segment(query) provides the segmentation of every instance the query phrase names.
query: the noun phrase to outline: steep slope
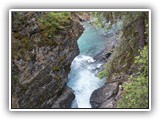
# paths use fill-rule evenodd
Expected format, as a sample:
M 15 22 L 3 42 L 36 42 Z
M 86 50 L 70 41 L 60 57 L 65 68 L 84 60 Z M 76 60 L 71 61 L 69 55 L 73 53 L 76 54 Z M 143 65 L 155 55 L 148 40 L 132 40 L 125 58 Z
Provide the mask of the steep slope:
M 148 25 L 148 12 L 103 12 L 98 14 L 104 18 L 108 19 L 109 23 L 110 23 L 108 27 L 105 26 L 106 22 L 99 24 L 102 26 L 108 31 L 112 26 L 114 24 L 118 21 L 122 21 L 123 25 L 122 29 L 118 36 L 118 41 L 115 45 L 113 49 L 110 50 L 113 52 L 105 51 L 98 55 L 97 60 L 105 57 L 106 61 L 102 69 L 98 74 L 99 78 L 107 77 L 105 85 L 98 89 L 93 92 L 91 96 L 90 101 L 92 108 L 145 108 L 145 109 L 149 107 L 149 95 L 148 90 L 149 92 L 148 65 L 148 40 L 149 36 Z M 96 17 L 100 19 L 100 17 Z
M 65 108 L 69 107 L 71 102 L 74 98 L 74 93 L 73 95 L 72 90 L 65 85 L 68 78 L 68 74 L 70 70 L 70 65 L 75 56 L 78 55 L 79 51 L 76 41 L 83 31 L 83 29 L 79 22 L 74 20 L 74 14 L 62 12 L 61 13 L 49 12 L 12 12 L 12 67 L 11 65 L 12 73 L 12 108 L 52 108 Z

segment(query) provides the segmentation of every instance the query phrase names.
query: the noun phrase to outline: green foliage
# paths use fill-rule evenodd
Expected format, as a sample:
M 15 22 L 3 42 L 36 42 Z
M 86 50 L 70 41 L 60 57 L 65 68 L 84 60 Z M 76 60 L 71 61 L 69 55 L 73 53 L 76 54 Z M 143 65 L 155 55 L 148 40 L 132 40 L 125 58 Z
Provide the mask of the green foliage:
M 94 19 L 93 19 L 91 23 L 97 28 L 100 28 L 104 30 L 105 31 L 106 31 L 112 27 L 112 23 L 109 23 L 109 18 L 112 18 L 112 12 L 92 12 L 92 15 Z M 108 23 L 108 25 L 105 24 Z
M 143 73 L 145 76 L 147 74 L 148 70 L 148 46 L 145 46 L 141 52 L 140 50 L 140 56 L 136 56 L 135 59 L 134 63 L 138 65 L 136 66 L 141 66 L 140 70 L 142 74 Z
M 62 31 L 67 31 L 65 30 L 69 28 L 71 22 L 71 18 L 70 12 L 39 12 L 42 14 L 40 15 L 39 16 L 37 12 L 13 12 L 12 15 L 12 57 L 13 59 L 17 59 L 20 58 L 24 60 L 28 60 L 30 59 L 30 55 L 29 52 L 32 51 L 35 46 L 41 47 L 44 46 L 50 46 L 52 47 L 57 46 L 58 42 L 59 42 L 56 38 L 63 36 Z M 36 24 L 37 28 L 32 31 L 31 31 Z M 30 29 L 25 29 L 28 28 Z M 23 30 L 24 28 L 24 32 Z
M 95 21 L 92 22 L 94 26 L 99 27 L 97 28 L 101 27 L 99 28 L 104 28 L 104 21 L 103 23 L 104 19 L 105 19 L 103 14 L 105 13 L 101 12 L 92 12 L 92 14 L 95 18 Z
M 95 23 L 98 27 L 102 27 L 103 29 L 104 22 L 103 24 L 101 18 L 105 18 L 107 23 L 110 23 L 110 27 L 118 21 L 122 21 L 123 23 L 122 29 L 119 38 L 120 38 L 117 45 L 115 46 L 113 54 L 112 54 L 105 65 L 105 70 L 98 73 L 98 77 L 101 78 L 107 76 L 107 81 L 108 83 L 111 79 L 112 81 L 113 76 L 123 73 L 129 76 L 130 82 L 125 83 L 123 84 L 124 88 L 124 92 L 120 100 L 118 101 L 117 106 L 119 108 L 148 108 L 148 49 L 147 45 L 142 51 L 138 51 L 139 47 L 138 46 L 138 39 L 137 22 L 137 18 L 140 16 L 144 18 L 145 22 L 145 39 L 147 43 L 148 41 L 148 13 L 146 12 L 101 12 L 99 13 L 97 12 L 93 13 L 95 17 L 99 17 Z M 109 29 L 109 26 L 105 26 L 108 27 Z
M 44 36 L 49 37 L 50 37 L 50 38 L 55 36 L 55 33 L 59 30 L 63 30 L 66 28 L 64 27 L 69 25 L 71 21 L 71 17 L 70 12 L 48 12 L 48 13 L 43 15 L 43 16 L 38 19 L 38 21 L 40 24 L 42 29 L 45 29 L 44 34 L 43 32 Z
M 107 71 L 105 70 L 101 71 L 97 74 L 97 75 L 99 79 L 103 79 L 101 78 L 108 76 Z
M 122 11 L 124 12 L 92 12 L 92 14 L 94 18 L 94 21 L 93 19 L 92 24 L 98 28 L 104 28 L 102 29 L 107 30 L 111 28 L 114 23 L 115 25 L 117 21 L 122 21 L 123 23 L 123 25 L 124 27 L 129 25 L 134 21 L 136 20 L 138 16 L 148 17 L 146 16 L 148 16 L 147 12 L 134 12 L 136 11 L 130 12 L 126 12 Z M 147 21 L 146 22 L 147 24 Z
M 138 40 L 134 37 L 136 36 L 132 36 L 133 38 L 133 39 L 128 37 L 128 39 L 122 38 L 119 40 L 119 44 L 114 48 L 114 51 L 109 59 L 105 65 L 105 71 L 106 73 L 102 75 L 107 75 L 108 79 L 108 81 L 109 81 L 114 73 L 119 74 L 122 72 L 125 73 L 127 73 L 134 61 L 132 60 L 134 60 L 134 56 L 135 56 L 138 50 L 137 51 L 138 47 L 137 44 Z M 130 34 L 135 31 L 131 31 L 131 33 L 127 35 L 131 35 Z
M 131 74 L 129 78 L 130 80 L 131 81 L 124 84 L 123 83 L 124 89 L 124 94 L 122 94 L 122 99 L 120 99 L 117 103 L 117 108 L 148 108 L 148 98 L 149 100 L 148 93 L 148 46 L 145 46 L 141 52 L 140 50 L 140 55 L 135 57 L 134 64 L 135 62 L 135 68 L 138 69 L 136 73 L 132 75 Z

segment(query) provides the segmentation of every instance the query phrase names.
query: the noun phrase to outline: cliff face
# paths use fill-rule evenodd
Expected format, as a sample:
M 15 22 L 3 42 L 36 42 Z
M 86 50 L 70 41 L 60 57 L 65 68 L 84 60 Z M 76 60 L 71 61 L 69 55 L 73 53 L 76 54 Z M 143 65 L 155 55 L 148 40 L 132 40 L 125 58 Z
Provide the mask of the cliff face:
M 12 107 L 27 108 L 67 108 L 70 104 L 74 97 L 72 90 L 65 85 L 68 78 L 68 74 L 70 70 L 70 65 L 73 59 L 78 55 L 79 51 L 77 44 L 77 40 L 82 33 L 83 29 L 81 25 L 76 21 L 71 18 L 70 17 L 69 22 L 63 29 L 59 29 L 54 33 L 57 37 L 53 37 L 48 34 L 47 36 L 46 31 L 51 28 L 45 28 L 45 25 L 41 24 L 38 20 L 42 15 L 48 13 L 26 12 L 24 13 L 20 13 L 25 20 L 24 24 L 17 26 L 15 21 L 16 21 L 15 17 L 16 13 L 12 14 L 13 21 L 12 24 L 12 84 Z M 18 48 L 17 49 L 17 45 L 20 44 L 22 45 Z M 44 41 L 42 42 L 38 41 Z
M 116 44 L 112 47 L 112 44 L 110 52 L 105 50 L 94 58 L 98 60 L 105 61 L 105 65 L 98 74 L 102 79 L 105 75 L 107 77 L 105 85 L 101 87 L 93 92 L 90 98 L 90 101 L 92 108 L 144 108 L 148 108 L 149 107 L 148 100 L 149 102 L 148 86 L 149 82 L 148 81 L 148 37 L 148 23 L 148 13 L 146 12 L 135 12 L 134 14 L 131 12 L 125 13 L 127 14 L 121 13 L 112 12 L 110 13 L 104 13 L 106 17 L 109 16 L 113 16 L 108 18 L 109 19 L 111 23 L 115 24 L 115 22 L 121 20 L 119 21 L 123 22 L 122 28 L 120 34 L 116 33 L 118 36 L 115 38 L 119 38 Z M 119 15 L 124 18 L 120 20 L 118 17 Z M 119 19 L 114 19 L 117 17 Z

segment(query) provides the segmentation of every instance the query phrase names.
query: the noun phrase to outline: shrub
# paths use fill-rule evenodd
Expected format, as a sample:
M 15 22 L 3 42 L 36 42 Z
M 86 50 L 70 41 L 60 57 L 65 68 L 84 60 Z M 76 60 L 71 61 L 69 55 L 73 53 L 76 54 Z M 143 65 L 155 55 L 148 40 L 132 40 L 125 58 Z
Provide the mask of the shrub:
M 104 71 L 100 71 L 97 75 L 99 79 L 103 79 L 101 78 L 108 76 L 107 72 L 105 71 L 107 70 L 102 70 Z
M 134 64 L 135 62 L 135 73 L 129 77 L 130 81 L 124 84 L 123 83 L 124 89 L 124 94 L 122 94 L 122 98 L 117 102 L 117 107 L 120 108 L 148 108 L 148 98 L 149 100 L 148 91 L 148 46 L 145 46 L 141 52 L 140 50 L 140 55 L 135 57 Z

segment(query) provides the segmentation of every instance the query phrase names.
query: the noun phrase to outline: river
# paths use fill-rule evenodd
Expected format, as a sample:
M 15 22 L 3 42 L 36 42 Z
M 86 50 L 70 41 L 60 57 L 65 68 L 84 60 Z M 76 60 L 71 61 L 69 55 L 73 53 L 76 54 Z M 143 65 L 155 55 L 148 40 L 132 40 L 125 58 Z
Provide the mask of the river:
M 73 102 L 71 106 L 71 108 L 91 108 L 89 101 L 91 95 L 94 90 L 104 85 L 104 79 L 100 80 L 96 75 L 97 71 L 96 69 L 100 67 L 103 63 L 96 62 L 93 58 L 95 55 L 102 51 L 105 47 L 106 42 L 106 38 L 104 34 L 95 28 L 91 25 L 89 23 L 85 22 L 86 23 L 82 23 L 85 29 L 83 33 L 78 40 L 78 46 L 80 50 L 80 54 L 74 59 L 71 65 L 71 70 L 68 78 L 69 78 L 67 85 L 67 86 L 71 87 L 74 91 L 75 96 L 75 100 Z

